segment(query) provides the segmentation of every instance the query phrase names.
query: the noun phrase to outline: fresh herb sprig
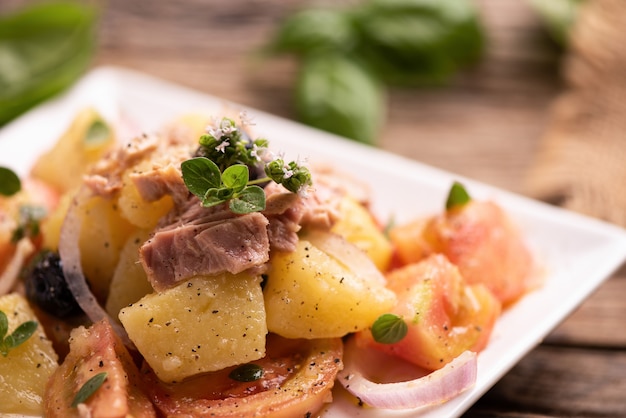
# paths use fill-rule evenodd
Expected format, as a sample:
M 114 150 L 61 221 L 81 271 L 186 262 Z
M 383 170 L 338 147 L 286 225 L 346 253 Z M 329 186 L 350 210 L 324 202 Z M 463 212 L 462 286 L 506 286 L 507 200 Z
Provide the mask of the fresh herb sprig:
M 30 320 L 21 324 L 10 334 L 8 334 L 8 329 L 9 327 L 7 315 L 2 311 L 0 311 L 0 353 L 5 357 L 9 355 L 10 350 L 22 344 L 32 336 L 36 330 L 38 325 L 37 322 Z
M 19 211 L 19 220 L 17 228 L 13 232 L 11 239 L 11 243 L 16 243 L 23 238 L 28 237 L 37 237 L 40 233 L 40 223 L 47 214 L 47 210 L 42 206 L 25 204 L 20 206 Z
M 11 169 L 6 167 L 0 166 L 0 195 L 7 196 L 11 196 L 17 193 L 21 190 L 21 182 L 19 176 Z
M 229 378 L 241 382 L 252 382 L 260 379 L 264 376 L 264 371 L 262 367 L 258 365 L 252 363 L 248 363 L 240 366 L 232 370 L 229 374 Z
M 105 381 L 107 377 L 107 372 L 100 372 L 89 379 L 79 390 L 76 394 L 70 407 L 76 407 L 80 404 L 83 403 L 97 391 L 102 385 Z
M 201 136 L 197 157 L 184 161 L 181 165 L 183 180 L 190 192 L 199 198 L 203 206 L 208 207 L 228 202 L 231 212 L 242 214 L 265 210 L 266 200 L 264 190 L 258 185 L 272 181 L 280 184 L 293 193 L 300 193 L 312 184 L 310 172 L 306 167 L 294 161 L 287 163 L 281 158 L 263 160 L 270 154 L 267 148 L 269 142 L 264 139 L 252 140 L 244 134 L 231 118 L 224 118 L 207 130 L 207 134 Z M 251 179 L 249 166 L 256 168 L 261 164 L 267 177 Z
M 371 330 L 372 335 L 375 341 L 382 344 L 393 344 L 402 340 L 406 335 L 408 331 L 408 327 L 404 319 L 394 314 L 386 313 L 377 318 L 377 319 L 373 324 Z
M 455 181 L 451 187 L 448 196 L 446 200 L 446 209 L 448 210 L 465 205 L 471 201 L 471 197 L 461 182 Z

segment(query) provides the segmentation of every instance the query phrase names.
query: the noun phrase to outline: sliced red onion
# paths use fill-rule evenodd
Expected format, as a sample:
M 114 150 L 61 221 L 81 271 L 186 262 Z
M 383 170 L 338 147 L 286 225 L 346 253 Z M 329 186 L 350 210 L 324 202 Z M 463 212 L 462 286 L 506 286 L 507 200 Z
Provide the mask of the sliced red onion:
M 125 330 L 117 321 L 113 320 L 100 304 L 90 289 L 82 269 L 79 242 L 81 226 L 81 218 L 77 212 L 77 208 L 85 203 L 91 196 L 83 186 L 79 191 L 74 198 L 69 207 L 62 226 L 59 241 L 59 253 L 62 263 L 62 268 L 69 288 L 80 307 L 92 322 L 98 322 L 104 319 L 108 320 L 116 332 L 122 339 L 127 346 L 132 346 Z
M 358 348 L 353 338 L 346 342 L 344 352 L 344 368 L 338 375 L 338 381 L 352 394 L 369 406 L 387 409 L 414 409 L 443 403 L 449 400 L 475 385 L 477 373 L 477 354 L 468 350 L 464 352 L 442 368 L 420 377 L 409 380 L 389 383 L 377 383 L 366 377 L 366 363 L 371 363 L 371 356 L 365 359 L 362 353 L 375 350 L 374 348 Z
M 0 276 L 0 295 L 8 293 L 14 286 L 19 276 L 21 270 L 26 260 L 34 251 L 35 247 L 29 238 L 21 238 L 16 245 L 15 253 Z

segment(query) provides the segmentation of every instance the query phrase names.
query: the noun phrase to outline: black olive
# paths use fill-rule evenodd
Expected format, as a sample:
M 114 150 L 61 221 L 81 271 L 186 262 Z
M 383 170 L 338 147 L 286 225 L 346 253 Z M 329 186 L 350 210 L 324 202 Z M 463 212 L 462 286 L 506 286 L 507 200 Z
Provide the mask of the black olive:
M 38 306 L 45 311 L 59 318 L 67 318 L 83 312 L 68 287 L 62 268 L 60 256 L 55 252 L 47 250 L 42 250 L 32 260 L 22 273 L 22 278 L 24 282 L 27 297 L 30 301 Z

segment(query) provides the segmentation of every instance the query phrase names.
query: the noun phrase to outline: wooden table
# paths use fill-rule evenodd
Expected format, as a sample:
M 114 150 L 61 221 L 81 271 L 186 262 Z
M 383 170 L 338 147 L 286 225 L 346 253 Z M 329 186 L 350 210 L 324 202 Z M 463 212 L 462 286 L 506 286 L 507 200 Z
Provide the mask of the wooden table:
M 539 21 L 525 0 L 478 0 L 489 39 L 486 55 L 477 67 L 462 74 L 450 87 L 430 90 L 394 90 L 389 93 L 388 120 L 379 142 L 382 148 L 515 192 L 524 193 L 524 177 L 532 163 L 554 98 L 561 90 L 560 72 L 561 52 L 548 38 Z M 225 2 L 195 0 L 152 2 L 133 0 L 107 0 L 100 33 L 100 47 L 94 65 L 118 65 L 138 70 L 239 103 L 288 118 L 294 118 L 291 98 L 295 67 L 292 61 L 283 59 L 261 64 L 251 56 L 269 36 L 279 20 L 295 9 L 311 2 L 291 0 L 232 0 Z M 538 347 L 529 354 L 466 413 L 467 417 L 576 416 L 605 417 L 626 416 L 626 269 L 622 268 Z M 3 0 L 6 6 L 26 2 L 22 0 Z

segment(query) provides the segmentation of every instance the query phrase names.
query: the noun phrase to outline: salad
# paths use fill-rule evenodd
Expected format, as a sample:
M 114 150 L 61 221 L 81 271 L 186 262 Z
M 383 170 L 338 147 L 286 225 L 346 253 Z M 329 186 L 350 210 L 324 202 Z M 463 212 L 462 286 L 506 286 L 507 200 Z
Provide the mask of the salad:
M 321 161 L 287 160 L 267 139 L 256 137 L 254 121 L 245 113 L 221 116 L 187 115 L 164 126 L 158 133 L 122 138 L 94 109 L 83 109 L 54 146 L 37 160 L 28 177 L 20 179 L 7 168 L 0 168 L 0 349 L 0 374 L 10 387 L 1 393 L 0 413 L 50 416 L 315 417 L 332 398 L 333 386 L 342 386 L 365 408 L 412 409 L 444 402 L 473 386 L 477 375 L 476 356 L 486 345 L 500 313 L 535 285 L 536 266 L 520 232 L 496 202 L 474 200 L 462 184 L 454 182 L 440 212 L 400 225 L 374 216 L 367 185 Z M 378 379 L 380 365 L 397 365 L 399 378 L 394 383 Z

